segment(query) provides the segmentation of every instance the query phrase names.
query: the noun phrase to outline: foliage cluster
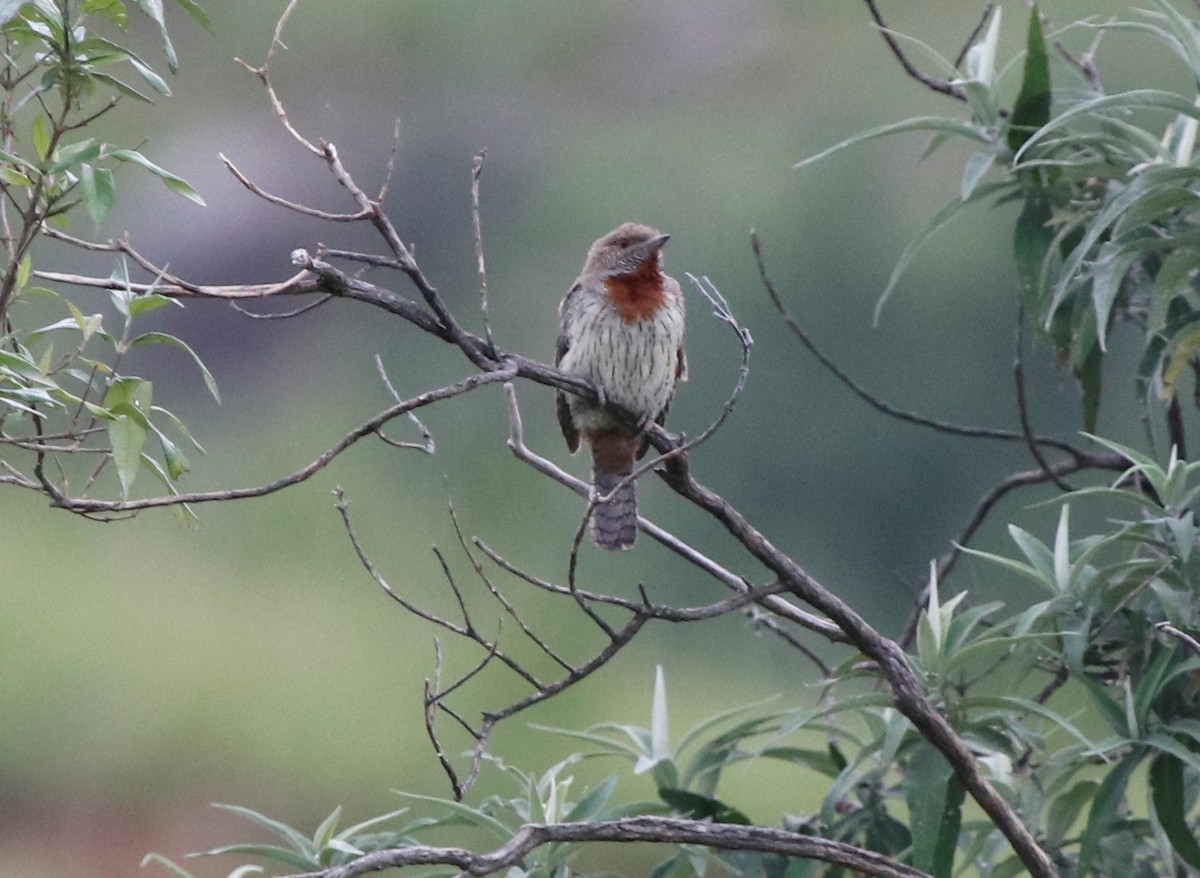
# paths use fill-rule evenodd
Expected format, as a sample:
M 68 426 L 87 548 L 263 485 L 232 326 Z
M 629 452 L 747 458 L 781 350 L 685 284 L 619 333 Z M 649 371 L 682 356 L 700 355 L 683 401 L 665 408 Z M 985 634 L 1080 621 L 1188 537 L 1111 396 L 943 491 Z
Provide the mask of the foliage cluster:
M 149 172 L 182 196 L 203 205 L 202 197 L 180 177 L 158 166 L 138 150 L 87 137 L 88 126 L 126 100 L 151 101 L 149 94 L 169 95 L 168 83 L 141 56 L 104 33 L 125 31 L 131 5 L 159 25 L 166 64 L 173 74 L 178 64 L 161 0 L 86 0 L 78 2 L 0 3 L 0 30 L 6 47 L 0 79 L 0 243 L 4 268 L 0 289 L 0 458 L 8 482 L 48 492 L 65 491 L 72 481 L 83 495 L 107 472 L 115 473 L 117 490 L 127 498 L 140 471 L 148 470 L 170 490 L 190 465 L 182 445 L 201 450 L 182 421 L 153 400 L 153 382 L 124 371 L 123 358 L 136 348 L 164 345 L 176 348 L 195 361 L 214 397 L 218 392 L 211 374 L 185 341 L 165 332 L 141 329 L 145 315 L 176 301 L 154 294 L 135 294 L 129 285 L 128 257 L 120 244 L 91 245 L 117 254 L 111 297 L 120 327 L 108 328 L 101 313 L 86 314 L 68 297 L 42 283 L 34 247 L 45 237 L 80 244 L 67 230 L 86 214 L 97 227 L 108 215 L 117 197 L 117 168 L 127 164 Z M 42 325 L 30 322 L 45 300 L 62 316 Z M 209 19 L 192 0 L 175 1 L 206 27 Z

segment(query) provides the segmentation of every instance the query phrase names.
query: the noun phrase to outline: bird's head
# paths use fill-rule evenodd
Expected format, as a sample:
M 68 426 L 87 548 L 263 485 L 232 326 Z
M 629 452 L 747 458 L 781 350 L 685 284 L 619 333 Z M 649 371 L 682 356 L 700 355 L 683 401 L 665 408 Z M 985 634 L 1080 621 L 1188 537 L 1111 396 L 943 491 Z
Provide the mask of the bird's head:
M 606 277 L 627 275 L 648 269 L 658 270 L 660 266 L 660 250 L 670 237 L 649 226 L 627 221 L 595 242 L 590 249 L 584 268 L 585 272 Z

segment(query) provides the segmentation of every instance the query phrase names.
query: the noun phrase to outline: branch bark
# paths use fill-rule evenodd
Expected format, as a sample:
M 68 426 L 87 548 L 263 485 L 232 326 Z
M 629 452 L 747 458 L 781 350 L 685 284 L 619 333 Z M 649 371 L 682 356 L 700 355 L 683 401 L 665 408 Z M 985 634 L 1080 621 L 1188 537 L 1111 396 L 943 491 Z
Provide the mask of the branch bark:
M 486 876 L 518 864 L 532 852 L 543 845 L 567 842 L 697 844 L 722 850 L 759 852 L 816 860 L 852 869 L 875 878 L 932 878 L 928 874 L 880 854 L 843 843 L 771 828 L 714 823 L 675 818 L 645 816 L 584 823 L 528 824 L 520 829 L 509 842 L 492 852 L 477 854 L 461 848 L 412 845 L 368 854 L 345 865 L 321 871 L 294 875 L 287 878 L 352 878 L 373 872 L 416 865 L 450 865 L 471 876 Z

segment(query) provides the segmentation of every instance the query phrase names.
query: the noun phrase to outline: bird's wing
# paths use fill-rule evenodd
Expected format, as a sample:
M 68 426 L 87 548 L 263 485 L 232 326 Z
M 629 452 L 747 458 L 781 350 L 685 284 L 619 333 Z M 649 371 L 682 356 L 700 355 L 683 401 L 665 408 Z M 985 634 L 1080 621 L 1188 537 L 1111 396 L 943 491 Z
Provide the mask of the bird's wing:
M 555 365 L 559 366 L 570 347 L 572 329 L 571 322 L 572 310 L 570 306 L 572 297 L 578 294 L 580 287 L 577 282 L 562 301 L 559 307 L 561 318 L 560 331 L 556 342 Z M 560 390 L 556 394 L 556 407 L 559 424 L 569 449 L 573 453 L 579 449 L 580 435 L 571 414 L 567 394 Z

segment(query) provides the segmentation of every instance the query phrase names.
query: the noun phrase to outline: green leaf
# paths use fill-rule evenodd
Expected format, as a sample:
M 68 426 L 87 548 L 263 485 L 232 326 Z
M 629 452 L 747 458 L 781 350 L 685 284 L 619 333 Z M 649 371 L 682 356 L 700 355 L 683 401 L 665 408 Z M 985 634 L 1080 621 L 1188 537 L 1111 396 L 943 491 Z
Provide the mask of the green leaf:
M 150 17 L 158 24 L 163 44 L 164 53 L 172 74 L 178 70 L 178 60 L 167 30 L 162 0 L 136 0 L 138 8 L 145 14 Z
M 1080 383 L 1083 396 L 1082 402 L 1083 428 L 1085 432 L 1093 432 L 1096 428 L 1101 401 L 1103 352 L 1098 344 L 1093 344 L 1085 357 L 1075 370 L 1075 376 Z
M 661 666 L 656 666 L 651 709 L 650 736 L 650 749 L 648 754 L 639 758 L 634 768 L 634 774 L 642 773 L 652 768 L 659 763 L 670 758 L 672 754 L 670 750 L 668 708 L 664 674 Z
M 1193 356 L 1200 350 L 1200 322 L 1196 322 L 1172 336 L 1164 356 L 1165 363 L 1162 370 L 1159 394 L 1162 400 L 1169 401 L 1174 397 L 1178 383 Z
M 989 149 L 976 152 L 969 156 L 965 164 L 960 189 L 960 196 L 964 202 L 969 199 L 982 179 L 995 163 L 997 156 L 995 149 Z
M 1038 7 L 1035 2 L 1030 11 L 1025 61 L 1021 87 L 1010 117 L 1006 143 L 1015 155 L 1034 132 L 1049 122 L 1051 103 L 1051 84 L 1047 51 Z
M 904 786 L 911 819 L 912 845 L 912 865 L 939 878 L 950 878 L 961 825 L 961 809 L 964 799 L 964 790 L 950 765 L 933 746 L 922 740 L 916 747 L 909 763 Z
M 859 133 L 793 165 L 793 169 L 802 169 L 846 148 L 860 143 L 895 134 L 918 131 L 943 132 L 949 134 L 955 134 L 985 144 L 991 142 L 986 134 L 975 125 L 957 119 L 941 117 L 915 117 Z
M 0 0 L 0 25 L 5 24 L 14 18 L 18 15 L 23 4 L 24 0 Z
M 126 27 L 127 15 L 123 0 L 85 0 L 82 7 L 83 14 L 92 13 L 100 15 L 112 22 L 122 29 Z
M 32 126 L 32 139 L 35 151 L 39 158 L 44 161 L 48 156 L 50 148 L 50 137 L 49 124 L 45 116 L 40 115 L 34 118 Z
M 54 161 L 47 169 L 47 173 L 56 173 L 66 170 L 72 169 L 77 165 L 94 159 L 101 155 L 103 147 L 90 138 L 78 142 L 62 146 L 55 150 Z
M 1174 756 L 1166 753 L 1158 753 L 1150 763 L 1149 780 L 1155 815 L 1159 824 L 1168 838 L 1174 851 L 1186 862 L 1195 868 L 1200 868 L 1200 846 L 1187 821 L 1187 803 L 1182 762 Z
M 254 856 L 283 863 L 306 871 L 320 868 L 321 864 L 318 859 L 278 845 L 245 843 L 222 846 L 188 855 L 198 857 L 223 856 L 234 854 Z
M 80 170 L 80 180 L 84 204 L 91 218 L 96 225 L 102 224 L 110 212 L 115 202 L 115 188 L 112 170 L 105 168 L 95 168 L 90 164 L 84 163 Z
M 211 22 L 207 15 L 199 5 L 193 0 L 174 0 L 177 4 L 187 12 L 196 22 L 207 30 L 213 33 L 213 27 Z
M 433 803 L 471 825 L 486 829 L 493 833 L 501 840 L 507 842 L 513 835 L 513 831 L 498 820 L 479 810 L 451 800 L 399 791 L 394 791 L 407 798 Z
M 212 807 L 234 814 L 269 830 L 289 843 L 296 852 L 306 857 L 310 864 L 316 863 L 316 852 L 313 848 L 310 840 L 301 833 L 286 824 L 251 809 L 235 805 L 216 803 Z
M 216 401 L 220 403 L 220 394 L 214 377 L 194 350 L 185 342 L 178 338 L 163 332 L 147 332 L 136 337 L 130 343 L 130 347 L 163 344 L 174 346 L 188 353 L 201 371 L 205 383 L 210 393 Z
M 948 204 L 923 226 L 905 248 L 894 267 L 884 290 L 877 302 L 874 310 L 873 323 L 878 324 L 882 310 L 912 260 L 933 235 L 940 230 L 968 204 L 989 196 L 1013 184 L 1006 182 L 996 182 L 977 186 L 971 193 L 971 200 L 956 198 Z
M 408 812 L 410 808 L 401 808 L 375 817 L 346 828 L 334 838 L 347 841 L 361 835 L 365 830 L 394 819 Z
M 119 161 L 127 161 L 139 165 L 162 180 L 167 187 L 201 206 L 206 206 L 205 201 L 195 189 L 183 179 L 153 163 L 138 151 L 129 149 L 117 149 L 108 154 Z
M 191 468 L 188 459 L 176 445 L 157 428 L 153 428 L 162 448 L 165 462 L 167 466 L 167 472 L 171 480 L 176 480 Z
M 1095 317 L 1098 344 L 1102 352 L 1107 350 L 1106 337 L 1110 315 L 1123 281 L 1131 266 L 1140 259 L 1140 253 L 1124 251 L 1120 246 L 1107 241 L 1100 246 L 1097 255 L 1090 268 L 1092 279 L 1091 299 Z
M 151 68 L 134 56 L 131 55 L 128 60 L 135 70 L 152 89 L 165 96 L 169 96 L 171 92 L 166 82 Z
M 750 819 L 740 811 L 716 799 L 675 788 L 659 787 L 658 792 L 661 799 L 673 809 L 687 817 L 698 820 L 710 820 L 716 823 L 751 825 Z
M 1013 247 L 1022 301 L 1031 314 L 1040 315 L 1048 300 L 1048 292 L 1044 283 L 1043 265 L 1050 254 L 1055 234 L 1049 225 L 1053 215 L 1050 204 L 1040 190 L 1034 190 L 1027 197 L 1014 231 Z
M 1051 846 L 1059 846 L 1072 830 L 1083 809 L 1093 798 L 1099 786 L 1099 782 L 1092 779 L 1086 779 L 1077 782 L 1067 791 L 1055 797 L 1050 803 L 1047 816 L 1047 834 Z
M 315 849 L 320 851 L 326 847 L 334 836 L 343 808 L 339 805 L 323 820 L 314 833 L 312 841 Z
M 612 775 L 593 789 L 571 808 L 564 818 L 564 822 L 589 821 L 601 814 L 607 804 L 617 784 L 618 778 Z
M 146 429 L 137 419 L 127 414 L 119 414 L 108 426 L 108 434 L 112 449 L 112 458 L 116 467 L 122 490 L 122 499 L 128 499 L 141 463 L 141 453 L 146 437 Z
M 149 853 L 141 860 L 140 867 L 144 868 L 148 865 L 153 864 L 158 865 L 164 868 L 177 878 L 194 878 L 191 874 L 170 860 L 157 853 Z
M 153 104 L 153 99 L 117 78 L 101 71 L 93 71 L 91 74 L 92 78 L 111 86 L 124 95 L 148 104 Z
M 994 696 L 978 695 L 961 698 L 960 705 L 963 709 L 997 709 L 1010 712 L 1014 711 L 1033 714 L 1049 721 L 1075 738 L 1083 744 L 1089 754 L 1097 756 L 1103 755 L 1100 751 L 1079 729 L 1063 716 L 1051 709 L 1031 699 L 1018 696 Z
M 1122 815 L 1125 792 L 1132 774 L 1147 753 L 1144 749 L 1135 749 L 1108 772 L 1097 791 L 1090 808 L 1087 824 L 1080 838 L 1079 874 L 1092 874 L 1091 870 L 1097 867 L 1102 857 L 1101 843 L 1109 833 L 1112 826 Z

